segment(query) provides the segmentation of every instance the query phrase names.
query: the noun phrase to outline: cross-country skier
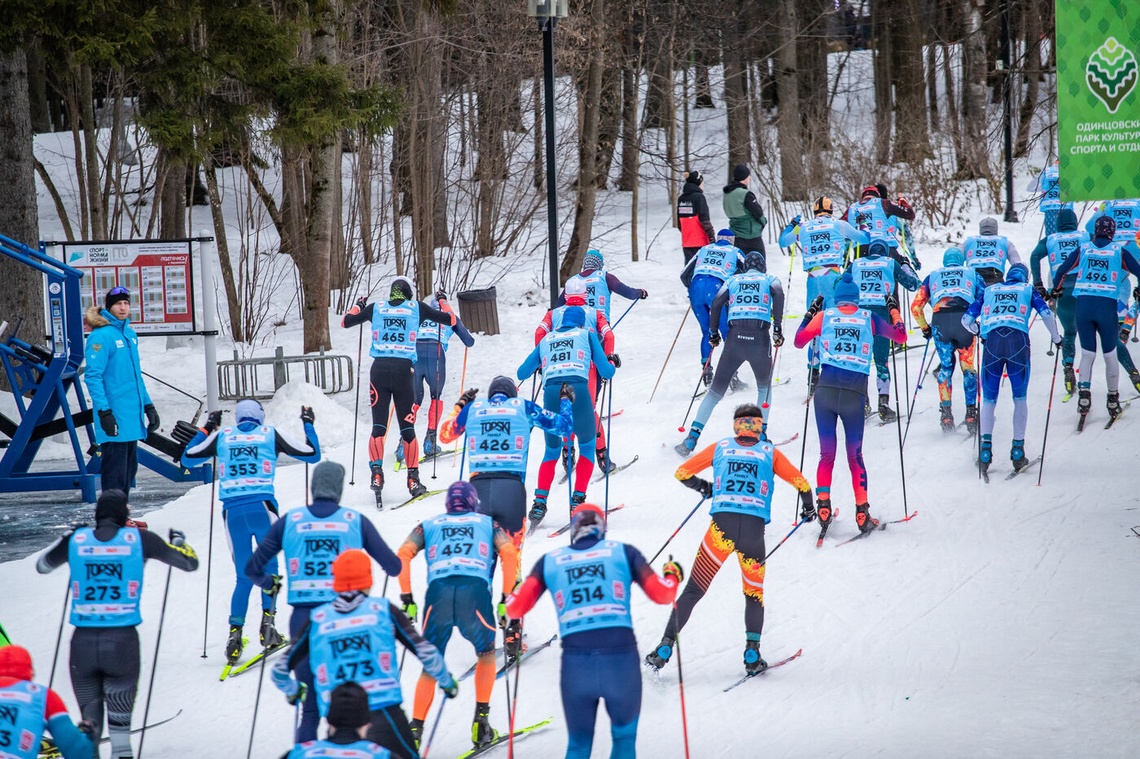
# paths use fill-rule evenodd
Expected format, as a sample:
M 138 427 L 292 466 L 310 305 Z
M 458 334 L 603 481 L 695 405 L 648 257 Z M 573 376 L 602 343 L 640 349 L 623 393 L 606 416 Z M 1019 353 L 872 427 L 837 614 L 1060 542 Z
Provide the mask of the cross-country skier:
M 32 660 L 28 650 L 19 645 L 8 645 L 0 648 L 0 743 L 0 755 L 8 759 L 37 759 L 41 754 L 41 745 L 45 730 L 50 733 L 56 756 L 61 756 L 65 759 L 92 759 L 94 748 L 91 736 L 95 728 L 90 722 L 81 721 L 78 726 L 72 722 L 62 698 L 53 690 L 35 682 Z
M 1054 344 L 1059 347 L 1062 341 L 1054 318 L 1046 302 L 1028 283 L 1028 270 L 1024 264 L 1014 264 L 1006 275 L 1005 283 L 990 285 L 961 318 L 963 326 L 981 337 L 984 345 L 981 367 L 982 392 L 980 465 L 985 473 L 992 461 L 992 437 L 997 399 L 1004 373 L 1008 378 L 1014 401 L 1013 434 L 1011 461 L 1016 472 L 1031 464 L 1024 452 L 1024 441 L 1028 412 L 1026 397 L 1030 373 L 1030 350 L 1029 323 L 1032 309 L 1037 312 L 1050 333 Z
M 1096 236 L 1096 225 L 1099 220 L 1106 217 L 1111 218 L 1115 224 L 1114 241 L 1123 244 L 1131 242 L 1136 234 L 1140 232 L 1140 199 L 1126 199 L 1105 201 L 1095 206 L 1093 216 L 1086 222 L 1085 230 L 1091 238 Z
M 1130 284 L 1128 276 L 1122 276 L 1117 298 L 1118 322 L 1120 330 L 1120 341 L 1117 348 L 1117 355 L 1120 365 L 1128 376 L 1128 380 L 1139 393 L 1140 391 L 1140 373 L 1135 364 L 1127 347 L 1136 318 L 1137 308 L 1140 303 L 1134 302 L 1130 307 L 1124 298 L 1140 294 L 1140 286 L 1130 293 L 1125 291 Z M 1133 297 L 1133 301 L 1140 301 L 1140 298 Z
M 943 267 L 934 271 L 924 279 L 911 305 L 911 313 L 926 339 L 933 340 L 941 365 L 937 374 L 940 402 L 940 425 L 945 433 L 955 429 L 952 407 L 952 379 L 956 356 L 962 368 L 964 397 L 966 402 L 965 423 L 970 434 L 976 434 L 978 421 L 978 377 L 975 365 L 975 335 L 961 325 L 961 316 L 979 296 L 982 289 L 974 271 L 964 265 L 964 255 L 956 246 L 946 249 L 943 258 Z M 931 304 L 933 314 L 930 325 L 926 320 L 924 310 L 927 303 Z
M 807 311 L 794 339 L 795 346 L 800 349 L 817 338 L 822 365 L 819 383 L 813 396 L 820 449 L 820 460 L 817 472 L 817 509 L 821 524 L 821 540 L 837 514 L 829 497 L 837 446 L 837 429 L 839 421 L 843 424 L 847 457 L 856 503 L 856 523 L 861 532 L 871 531 L 878 523 L 869 513 L 867 472 L 862 453 L 868 378 L 871 372 L 873 338 L 880 336 L 899 344 L 906 343 L 906 332 L 894 296 L 887 297 L 886 318 L 859 306 L 860 291 L 849 274 L 845 274 L 835 289 L 835 308 L 823 309 L 822 298 L 816 298 Z
M 708 204 L 703 191 L 704 179 L 699 171 L 694 170 L 689 172 L 677 201 L 677 225 L 681 233 L 684 262 L 686 266 L 700 248 L 714 241 L 714 229 L 711 223 Z
M 309 741 L 298 745 L 280 759 L 391 759 L 391 752 L 366 739 L 371 719 L 367 693 L 358 683 L 350 681 L 339 685 L 331 691 L 327 713 L 328 737 L 324 740 Z
M 274 477 L 278 455 L 285 454 L 307 463 L 320 461 L 319 441 L 314 426 L 315 416 L 311 408 L 302 406 L 301 415 L 306 441 L 299 445 L 272 426 L 266 425 L 264 408 L 255 399 L 243 399 L 236 404 L 234 412 L 237 424 L 220 428 L 222 411 L 210 412 L 205 425 L 188 444 L 182 456 L 182 466 L 190 467 L 216 456 L 218 489 L 236 577 L 235 588 L 231 597 L 228 638 L 225 650 L 226 661 L 233 666 L 243 652 L 243 630 L 253 584 L 243 570 L 252 553 L 278 516 L 280 510 L 274 494 Z M 261 595 L 262 614 L 259 631 L 262 648 L 273 649 L 285 643 L 275 626 L 275 598 L 264 591 Z M 277 565 L 274 559 L 268 572 L 277 574 Z
M 540 368 L 543 374 L 544 406 L 550 412 L 560 410 L 564 384 L 574 392 L 569 396 L 573 405 L 574 429 L 579 453 L 573 477 L 572 503 L 583 503 L 593 470 L 596 426 L 588 385 L 591 364 L 603 379 L 613 378 L 616 367 L 606 356 L 597 336 L 584 327 L 585 312 L 581 307 L 568 307 L 564 313 L 558 330 L 546 336 L 519 366 L 516 376 L 520 381 Z M 545 517 L 548 497 L 560 449 L 569 444 L 547 431 L 546 445 L 532 507 L 529 516 L 533 530 Z
M 480 513 L 480 499 L 471 483 L 459 481 L 451 485 L 446 494 L 445 513 L 423 521 L 415 527 L 398 550 L 402 565 L 399 581 L 404 613 L 414 621 L 418 611 L 412 590 L 410 564 L 416 554 L 423 550 L 426 559 L 428 584 L 424 600 L 422 636 L 443 654 L 454 628 L 474 647 L 478 659 L 475 670 L 475 712 L 472 728 L 472 740 L 476 748 L 484 747 L 498 736 L 489 722 L 491 696 L 496 677 L 495 640 L 495 612 L 492 607 L 492 579 L 495 555 L 503 562 L 502 593 L 497 616 L 508 646 L 508 659 L 517 657 L 522 642 L 518 623 L 511 624 L 505 613 L 506 597 L 517 584 L 519 556 L 510 538 L 486 513 Z M 419 746 L 424 723 L 433 702 L 435 679 L 425 671 L 417 682 L 411 728 Z
M 394 405 L 397 422 L 403 442 L 405 459 L 410 465 L 407 470 L 407 487 L 412 498 L 428 492 L 419 479 L 419 448 L 415 432 L 412 409 L 414 398 L 413 378 L 418 329 L 425 320 L 454 327 L 457 321 L 442 291 L 435 293 L 440 310 L 414 299 L 413 284 L 406 277 L 397 276 L 392 283 L 387 302 L 368 303 L 362 297 L 342 319 L 342 327 L 347 328 L 366 323 L 371 327 L 370 355 L 373 359 L 370 375 L 370 400 L 372 412 L 372 428 L 368 446 L 372 489 L 375 493 L 377 508 L 383 509 L 382 492 L 384 482 L 383 459 L 390 403 Z
M 592 307 L 587 303 L 587 282 L 579 277 L 572 277 L 567 282 L 561 297 L 563 304 L 547 311 L 534 332 L 534 345 L 539 345 L 543 337 L 559 328 L 566 309 L 575 306 L 582 307 L 585 314 L 585 327 L 597 336 L 606 354 L 616 366 L 620 366 L 620 359 L 616 353 L 614 333 L 610 326 L 607 314 L 600 309 Z M 597 396 L 603 385 L 592 365 L 589 376 L 591 403 L 595 408 L 594 414 L 596 431 L 595 456 L 598 466 L 612 470 L 615 466 L 608 456 L 604 427 L 597 409 Z M 573 467 L 572 444 L 564 450 L 563 465 L 568 473 Z
M 822 196 L 813 201 L 814 218 L 804 223 L 799 215 L 794 217 L 780 234 L 779 243 L 780 247 L 789 247 L 798 242 L 801 253 L 802 267 L 807 276 L 807 303 L 813 302 L 817 296 L 823 295 L 825 307 L 832 307 L 834 287 L 841 277 L 847 250 L 850 245 L 863 246 L 871 242 L 868 233 L 857 229 L 847 222 L 833 218 L 834 204 L 830 197 Z M 819 359 L 816 353 L 809 350 L 810 388 L 814 389 L 819 373 Z
M 695 448 L 700 435 L 712 412 L 728 389 L 730 379 L 744 362 L 748 362 L 754 373 L 757 384 L 757 405 L 762 405 L 768 401 L 772 365 L 771 346 L 779 347 L 784 342 L 781 328 L 784 298 L 781 280 L 765 273 L 764 256 L 753 251 L 746 254 L 743 273 L 730 277 L 718 293 L 713 303 L 708 337 L 713 346 L 720 344 L 719 325 L 720 310 L 726 305 L 729 323 L 728 336 L 711 385 L 695 416 L 687 436 L 675 449 L 680 456 L 688 456 Z
M 75 628 L 71 641 L 70 676 L 82 717 L 93 724 L 92 741 L 98 744 L 106 711 L 112 758 L 132 757 L 130 725 L 140 670 L 140 659 L 137 626 L 142 622 L 141 607 L 145 560 L 153 559 L 184 571 L 196 571 L 199 559 L 179 530 L 169 530 L 169 544 L 151 531 L 128 525 L 129 511 L 126 494 L 118 490 L 103 490 L 95 507 L 96 526 L 69 529 L 37 561 L 36 570 L 42 575 L 68 563 L 71 575 L 71 601 L 70 622 Z
M 743 659 L 747 673 L 754 674 L 768 667 L 759 650 L 764 620 L 765 528 L 771 519 L 771 504 L 775 476 L 794 486 L 800 495 L 802 520 L 808 522 L 815 518 L 810 484 L 793 464 L 769 442 L 763 439 L 763 421 L 761 407 L 744 403 L 734 411 L 733 435 L 708 446 L 678 468 L 674 474 L 681 483 L 711 500 L 710 524 L 691 567 L 690 578 L 679 599 L 656 649 L 645 657 L 646 664 L 659 669 L 670 659 L 678 634 L 726 560 L 735 552 L 741 568 L 745 601 L 746 640 Z M 713 474 L 711 482 L 695 475 L 711 466 Z
M 723 188 L 722 209 L 729 222 L 729 226 L 734 235 L 734 244 L 743 252 L 755 251 L 764 256 L 765 251 L 762 234 L 767 223 L 767 219 L 756 196 L 750 189 L 751 174 L 749 167 L 743 164 L 738 164 L 732 170 L 732 181 Z
M 632 584 L 637 582 L 654 603 L 671 604 L 684 574 L 679 564 L 671 560 L 665 564 L 663 580 L 656 575 L 641 553 L 631 545 L 605 539 L 606 528 L 605 513 L 598 505 L 584 503 L 576 507 L 571 518 L 570 545 L 553 551 L 540 558 L 523 584 L 507 599 L 506 614 L 519 620 L 533 608 L 545 590 L 554 598 L 562 644 L 561 693 L 568 734 L 567 759 L 590 759 L 599 699 L 604 699 L 611 726 L 612 747 L 609 759 L 634 759 L 642 688 L 637 649 L 630 609 Z
M 1046 236 L 1051 235 L 1058 231 L 1059 213 L 1063 210 L 1072 210 L 1072 202 L 1062 204 L 1059 198 L 1059 162 L 1055 161 L 1046 167 L 1037 177 L 1030 181 L 1026 189 L 1032 193 L 1040 193 L 1039 202 L 1039 209 L 1044 217 L 1044 232 Z
M 1125 269 L 1140 279 L 1140 250 L 1134 240 L 1124 242 L 1116 239 L 1116 226 L 1112 216 L 1105 214 L 1097 219 L 1092 241 L 1084 244 L 1068 256 L 1055 274 L 1063 282 L 1066 275 L 1075 270 L 1078 276 L 1072 292 L 1076 300 L 1076 319 L 1081 348 L 1078 389 L 1078 411 L 1083 420 L 1091 408 L 1091 371 L 1096 356 L 1098 335 L 1101 349 L 1104 355 L 1107 391 L 1107 409 L 1112 420 L 1122 412 L 1118 394 L 1119 366 L 1116 350 L 1119 339 L 1119 327 L 1117 315 L 1117 288 Z M 1062 286 L 1055 285 L 1052 294 L 1056 299 L 1062 295 Z
M 417 333 L 415 371 L 413 382 L 414 390 L 412 414 L 414 420 L 424 400 L 424 383 L 428 386 L 430 400 L 427 418 L 427 427 L 421 451 L 424 460 L 438 455 L 437 430 L 443 411 L 442 393 L 447 377 L 446 355 L 450 338 L 454 332 L 467 349 L 474 345 L 474 338 L 457 317 L 454 327 L 428 319 L 421 322 Z M 396 460 L 400 466 L 404 466 L 404 446 L 396 446 Z M 429 304 L 433 308 L 442 310 L 440 299 L 434 295 Z M 437 294 L 445 295 L 442 290 Z
M 604 257 L 597 249 L 589 249 L 584 257 L 581 272 L 567 280 L 567 287 L 572 280 L 580 280 L 585 286 L 585 305 L 601 311 L 608 322 L 611 317 L 612 294 L 616 293 L 629 300 L 645 299 L 649 296 L 647 290 L 632 287 L 623 283 L 614 275 L 606 271 Z M 558 301 L 558 305 L 567 305 L 567 294 L 565 289 Z
M 1078 230 L 1078 218 L 1070 206 L 1056 212 L 1055 230 L 1040 241 L 1031 253 L 1030 262 L 1034 287 L 1044 300 L 1050 298 L 1050 290 L 1058 284 L 1056 274 L 1061 265 L 1071 254 L 1090 241 L 1089 235 L 1082 230 Z M 1076 324 L 1076 300 L 1072 292 L 1077 280 L 1075 273 L 1070 273 L 1061 284 L 1061 296 L 1054 301 L 1053 307 L 1063 335 L 1061 364 L 1063 368 L 1065 389 L 1070 396 L 1076 393 L 1076 379 L 1074 367 L 1077 331 Z M 1043 258 L 1047 260 L 1050 273 L 1050 289 L 1044 286 L 1040 264 Z
M 966 265 L 975 270 L 985 286 L 1002 282 L 1007 267 L 1021 262 L 1021 258 L 1014 244 L 1006 237 L 998 233 L 998 221 L 990 216 L 979 220 L 979 234 L 967 238 L 960 246 L 965 256 Z
M 419 759 L 415 741 L 403 709 L 396 644 L 397 640 L 418 658 L 451 699 L 458 695 L 458 684 L 449 672 L 439 650 L 423 639 L 398 606 L 383 598 L 369 597 L 372 586 L 371 560 L 362 550 L 349 549 L 336 558 L 332 566 L 336 596 L 334 600 L 316 608 L 285 659 L 279 659 L 272 669 L 272 680 L 293 705 L 305 695 L 306 686 L 292 677 L 289 672 L 307 661 L 312 671 L 320 714 L 327 717 L 333 690 L 343 682 L 356 682 L 366 690 L 372 717 L 366 739 L 390 750 L 393 759 Z
M 283 550 L 286 568 L 287 600 L 292 608 L 289 623 L 290 639 L 295 642 L 307 624 L 314 608 L 336 599 L 332 563 L 347 549 L 362 549 L 377 562 L 388 575 L 397 576 L 401 569 L 400 560 L 390 549 L 371 522 L 359 512 L 339 505 L 344 485 L 344 467 L 337 462 L 323 461 L 314 468 L 311 480 L 312 502 L 306 506 L 291 509 L 269 529 L 244 567 L 244 573 L 252 582 L 274 596 L 279 592 L 283 578 L 276 574 L 276 555 Z M 296 734 L 296 742 L 315 740 L 320 717 L 315 693 L 312 688 L 312 673 L 306 661 L 297 666 L 297 675 L 308 688 Z
M 712 349 L 708 339 L 712 303 L 721 287 L 727 279 L 743 270 L 744 255 L 733 243 L 733 235 L 731 229 L 722 229 L 717 234 L 716 242 L 702 247 L 681 272 L 681 281 L 687 287 L 690 304 L 701 330 L 700 352 L 704 385 L 712 384 L 713 368 L 710 359 Z M 727 338 L 728 319 L 722 306 L 720 317 L 720 338 Z
M 850 204 L 841 219 L 867 234 L 871 242 L 882 241 L 892 250 L 899 246 L 898 235 L 900 231 L 896 222 L 891 219 L 911 221 L 915 220 L 915 212 L 903 196 L 899 195 L 896 203 L 886 198 L 883 186 L 870 185 L 863 188 L 860 201 Z M 865 254 L 866 247 L 860 243 L 856 255 L 861 256 Z
M 849 266 L 853 281 L 859 288 L 859 307 L 867 310 L 885 320 L 890 316 L 888 300 L 893 299 L 897 305 L 897 285 L 909 291 L 916 291 L 920 283 L 910 264 L 890 255 L 887 245 L 880 240 L 875 240 L 867 246 L 865 255 L 852 261 Z M 890 338 L 877 332 L 873 344 L 873 355 L 876 372 L 876 384 L 878 396 L 878 413 L 882 422 L 893 422 L 897 414 L 890 406 Z
M 569 436 L 573 429 L 573 391 L 568 385 L 561 389 L 558 414 L 547 411 L 536 403 L 517 397 L 516 383 L 508 377 L 498 376 L 491 381 L 485 398 L 478 398 L 476 389 L 467 389 L 456 403 L 450 416 L 444 421 L 440 431 L 441 442 L 449 443 L 465 435 L 465 447 L 471 482 L 479 497 L 482 513 L 488 514 L 508 535 L 517 549 L 521 551 L 527 514 L 526 474 L 532 428 L 538 427 L 559 439 Z

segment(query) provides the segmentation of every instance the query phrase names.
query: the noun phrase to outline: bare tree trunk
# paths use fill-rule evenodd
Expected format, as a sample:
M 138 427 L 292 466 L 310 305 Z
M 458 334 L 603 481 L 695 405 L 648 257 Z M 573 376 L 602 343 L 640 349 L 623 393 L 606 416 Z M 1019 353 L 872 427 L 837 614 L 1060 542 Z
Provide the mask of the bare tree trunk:
M 890 155 L 890 141 L 893 123 L 892 72 L 892 51 L 890 29 L 890 12 L 887 4 L 876 3 L 872 7 L 872 32 L 874 39 L 873 63 L 875 104 L 875 123 L 874 144 L 875 162 L 881 166 L 889 163 Z
M 939 128 L 938 97 L 937 86 L 938 76 L 937 53 L 937 47 L 934 43 L 932 38 L 926 49 L 926 68 L 925 72 L 927 91 L 927 101 L 929 112 L 929 129 L 936 132 Z
M 241 307 L 234 278 L 233 267 L 228 246 L 225 224 L 214 162 L 208 158 L 204 166 L 205 177 L 215 241 L 218 254 L 230 326 L 230 334 L 235 343 L 244 343 L 246 339 L 244 334 Z
M 35 134 L 52 132 L 51 114 L 48 102 L 46 63 L 43 51 L 39 41 L 35 40 L 29 44 L 26 50 L 29 90 L 29 98 L 32 129 Z
M 695 75 L 695 109 L 711 109 L 716 107 L 713 99 L 709 73 L 709 65 L 699 51 L 694 65 Z
M 779 105 L 777 127 L 780 155 L 781 177 L 781 194 L 783 202 L 808 200 L 804 166 L 802 120 L 800 108 L 796 50 L 798 27 L 796 0 L 781 0 L 781 7 L 776 15 L 781 25 L 781 38 L 783 42 L 778 49 L 777 72 L 776 71 Z
M 80 65 L 78 71 L 78 99 L 82 123 L 87 191 L 91 225 L 90 229 L 94 239 L 108 239 L 108 228 L 106 210 L 100 185 L 99 152 L 96 137 L 96 129 L 93 96 L 92 73 L 89 65 Z
M 373 201 L 372 176 L 374 161 L 374 142 L 364 134 L 359 135 L 358 170 L 355 178 L 360 210 L 359 232 L 362 246 L 364 265 L 370 265 L 376 261 L 376 254 L 373 242 L 373 232 L 372 217 L 374 205 Z
M 621 71 L 622 102 L 621 129 L 622 153 L 621 170 L 616 189 L 623 191 L 633 191 L 640 163 L 640 134 L 638 128 L 639 101 L 637 83 L 637 72 L 631 60 Z
M 1041 67 L 1040 56 L 1041 19 L 1039 14 L 1031 11 L 1024 14 L 1026 23 L 1026 51 L 1023 69 L 1026 85 L 1018 117 L 1018 127 L 1013 152 L 1014 157 L 1024 157 L 1027 153 L 1031 127 L 1038 97 Z
M 156 193 L 161 190 L 159 228 L 159 237 L 165 239 L 186 238 L 186 200 L 185 183 L 186 163 L 165 150 L 166 154 L 166 171 L 160 188 L 156 188 Z
M 611 65 L 603 69 L 601 97 L 599 103 L 598 153 L 596 163 L 596 182 L 599 189 L 606 189 L 608 184 L 608 176 L 621 126 L 623 114 L 622 99 L 622 72 Z
M 986 65 L 985 37 L 982 24 L 982 11 L 986 0 L 960 0 L 963 21 L 962 68 L 961 80 L 962 102 L 960 113 L 962 137 L 957 157 L 956 179 L 969 180 L 987 177 L 989 173 L 987 156 L 986 133 L 985 69 Z
M 945 42 L 940 42 L 939 46 L 942 60 L 943 78 L 943 84 L 945 92 L 945 100 L 947 107 L 947 118 L 946 129 L 953 135 L 956 147 L 960 140 L 960 129 L 958 104 L 958 95 L 954 89 L 953 69 L 950 59 L 950 52 Z M 959 148 L 955 147 L 958 152 Z
M 544 119 L 542 77 L 534 77 L 531 85 L 533 113 L 533 158 L 532 167 L 533 177 L 532 186 L 537 191 L 542 191 L 545 186 L 544 141 Z
M 724 85 L 727 119 L 728 169 L 731 174 L 732 167 L 738 164 L 750 164 L 752 159 L 749 117 L 749 104 L 747 94 L 746 77 L 747 73 L 742 58 L 741 47 L 733 42 L 725 45 L 723 52 L 725 79 Z
M 925 78 L 923 68 L 923 26 L 919 0 L 893 0 L 898 13 L 892 14 L 890 31 L 896 63 L 896 106 L 894 156 L 895 162 L 916 163 L 932 154 L 927 126 Z

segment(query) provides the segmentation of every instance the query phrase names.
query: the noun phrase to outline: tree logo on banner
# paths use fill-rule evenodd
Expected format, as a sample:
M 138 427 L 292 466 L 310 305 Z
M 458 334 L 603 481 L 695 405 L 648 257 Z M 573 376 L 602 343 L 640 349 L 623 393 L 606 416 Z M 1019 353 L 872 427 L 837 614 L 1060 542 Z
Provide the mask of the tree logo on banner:
M 1086 65 L 1086 82 L 1090 90 L 1107 108 L 1110 114 L 1115 114 L 1121 103 L 1136 86 L 1140 71 L 1136 57 L 1128 48 L 1122 45 L 1113 37 L 1108 37 L 1102 45 L 1094 51 Z

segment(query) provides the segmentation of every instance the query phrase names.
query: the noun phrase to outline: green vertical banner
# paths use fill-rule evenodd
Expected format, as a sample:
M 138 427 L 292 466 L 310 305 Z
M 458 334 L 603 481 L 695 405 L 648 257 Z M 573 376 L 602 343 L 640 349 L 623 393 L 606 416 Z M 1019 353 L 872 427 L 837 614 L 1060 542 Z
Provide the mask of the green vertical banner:
M 1063 202 L 1114 199 L 1140 198 L 1140 0 L 1056 0 L 1057 90 L 1060 197 Z

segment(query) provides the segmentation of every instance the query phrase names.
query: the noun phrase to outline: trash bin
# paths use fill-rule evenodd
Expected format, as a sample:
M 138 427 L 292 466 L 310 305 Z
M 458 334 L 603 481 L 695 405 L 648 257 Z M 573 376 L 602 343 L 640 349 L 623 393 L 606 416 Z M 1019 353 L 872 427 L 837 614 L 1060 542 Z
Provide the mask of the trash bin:
M 495 286 L 485 289 L 464 291 L 457 294 L 460 318 L 468 330 L 473 333 L 482 333 L 488 335 L 499 335 L 499 327 L 497 307 L 497 294 Z

